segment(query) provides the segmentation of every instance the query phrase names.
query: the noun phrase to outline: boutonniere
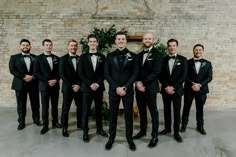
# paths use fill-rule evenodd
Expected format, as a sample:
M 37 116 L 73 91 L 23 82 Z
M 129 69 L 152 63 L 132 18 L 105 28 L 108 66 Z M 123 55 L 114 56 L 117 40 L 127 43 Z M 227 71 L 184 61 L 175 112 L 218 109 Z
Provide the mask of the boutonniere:
M 127 59 L 131 57 L 131 54 L 129 53 L 127 53 L 126 56 Z
M 152 56 L 152 53 L 148 53 L 148 58 Z
M 179 59 L 176 59 L 175 64 L 177 65 L 181 65 L 181 63 Z
M 99 62 L 101 61 L 101 56 L 97 56 L 98 63 Z
M 30 56 L 31 63 L 32 62 L 34 61 L 34 57 Z
M 151 58 L 152 54 L 152 53 L 148 53 L 147 59 L 149 60 L 153 59 Z
M 80 58 L 79 56 L 76 60 L 77 65 L 78 64 L 80 59 Z
M 201 67 L 204 67 L 207 63 L 206 62 L 202 62 Z
M 52 60 L 53 64 L 57 64 L 58 63 L 58 59 L 55 57 L 54 56 Z

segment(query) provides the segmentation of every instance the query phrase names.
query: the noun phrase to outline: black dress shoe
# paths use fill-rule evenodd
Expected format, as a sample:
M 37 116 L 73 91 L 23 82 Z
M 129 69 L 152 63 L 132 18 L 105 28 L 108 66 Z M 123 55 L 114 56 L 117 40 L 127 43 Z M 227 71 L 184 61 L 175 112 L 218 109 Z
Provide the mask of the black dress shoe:
M 62 135 L 65 137 L 69 137 L 68 130 L 64 128 L 62 130 Z
M 18 131 L 19 129 L 19 131 L 24 129 L 25 128 L 25 124 L 19 124 L 17 128 Z
M 186 127 L 182 126 L 180 130 L 180 132 L 184 133 L 185 131 L 186 133 Z
M 148 148 L 152 148 L 156 146 L 158 142 L 158 138 L 152 138 L 149 144 L 148 143 Z
M 133 137 L 134 140 L 142 138 L 144 136 L 146 136 L 146 132 L 142 131 L 140 131 L 134 136 Z
M 110 150 L 111 149 L 114 142 L 114 140 L 109 139 L 105 146 L 105 150 Z
M 128 141 L 129 147 L 131 151 L 135 151 L 136 150 L 136 146 L 134 142 L 133 141 L 129 141 L 129 143 Z
M 197 127 L 197 129 L 196 127 L 197 131 L 203 135 L 206 135 L 207 134 L 204 128 L 202 127 Z
M 176 140 L 178 143 L 182 143 L 183 142 L 182 137 L 178 134 L 174 134 L 175 141 Z
M 97 131 L 97 135 L 98 134 L 104 137 L 108 137 L 108 134 L 102 129 L 101 129 Z
M 88 133 L 84 133 L 83 136 L 83 141 L 87 143 L 89 142 L 89 138 Z
M 43 127 L 41 131 L 40 132 L 41 135 L 43 135 L 48 132 L 49 128 L 48 130 L 48 127 Z
M 56 123 L 52 125 L 52 128 L 61 128 L 62 127 L 60 123 Z
M 161 135 L 165 135 L 171 133 L 171 130 L 169 129 L 165 129 L 160 132 L 158 133 Z
M 39 121 L 34 121 L 34 124 L 38 126 L 42 126 L 41 122 Z

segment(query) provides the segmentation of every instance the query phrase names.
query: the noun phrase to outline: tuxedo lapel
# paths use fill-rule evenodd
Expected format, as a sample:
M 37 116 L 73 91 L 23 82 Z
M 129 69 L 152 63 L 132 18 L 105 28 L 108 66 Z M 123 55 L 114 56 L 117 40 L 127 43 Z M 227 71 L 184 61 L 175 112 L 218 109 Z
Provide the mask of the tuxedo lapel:
M 128 61 L 128 57 L 126 55 L 122 66 L 121 72 L 122 70 L 123 72 L 123 70 L 125 67 Z
M 20 57 L 20 60 L 25 70 L 28 71 L 27 68 L 24 58 L 24 56 L 22 54 Z
M 197 72 L 195 64 L 193 58 L 191 61 L 191 65 L 194 70 L 196 74 L 197 75 L 198 75 Z
M 101 58 L 101 56 L 99 54 L 97 57 L 97 62 L 96 66 L 95 71 L 97 70 L 100 64 Z
M 91 60 L 91 56 L 88 51 L 87 55 L 87 59 L 89 63 L 89 65 L 92 70 L 93 71 L 94 71 L 93 67 L 92 58 Z
M 71 70 L 72 68 L 74 72 L 75 70 L 75 69 L 73 65 L 72 60 L 70 56 L 70 55 L 67 56 L 68 60 L 68 61 L 71 67 Z M 76 69 L 77 71 L 77 66 Z M 76 60 L 77 62 L 77 59 Z M 77 64 L 76 63 L 76 65 L 77 65 Z
M 167 63 L 164 65 L 168 65 L 164 68 L 166 68 L 166 71 L 170 77 L 172 75 L 170 75 L 169 62 L 168 58 L 167 56 L 165 62 Z M 172 71 L 173 73 L 173 70 Z
M 30 57 L 30 71 L 28 72 L 33 72 L 33 64 L 34 58 L 31 54 Z
M 176 67 L 178 58 L 176 55 L 176 58 L 174 62 L 174 65 L 173 66 L 171 75 L 172 75 Z
M 46 65 L 51 72 L 52 70 L 47 60 L 47 59 L 46 55 L 43 55 L 43 60 L 46 64 Z M 53 58 L 52 59 L 53 61 Z M 53 66 L 53 65 L 52 64 L 52 66 Z
M 204 62 L 204 60 L 201 64 L 199 71 L 199 73 L 197 74 L 199 74 L 203 71 L 205 66 L 206 66 L 207 62 Z
M 116 67 L 117 67 L 118 70 L 120 70 L 118 62 L 118 58 L 117 57 L 119 56 L 115 55 L 114 54 L 113 61 L 114 62 Z

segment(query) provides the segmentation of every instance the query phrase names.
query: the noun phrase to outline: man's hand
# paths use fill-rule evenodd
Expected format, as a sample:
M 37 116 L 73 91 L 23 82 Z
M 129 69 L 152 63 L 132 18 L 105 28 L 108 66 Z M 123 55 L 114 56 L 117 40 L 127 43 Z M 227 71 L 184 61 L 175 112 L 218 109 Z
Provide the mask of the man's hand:
M 145 92 L 145 87 L 144 87 L 142 82 L 141 81 L 137 81 L 136 80 L 135 85 L 140 92 Z
M 55 85 L 57 82 L 57 80 L 49 80 L 48 83 L 50 87 L 51 85 L 51 87 Z
M 117 87 L 116 90 L 117 95 L 122 96 L 124 96 L 126 93 L 126 88 L 124 87 Z
M 92 83 L 90 87 L 93 91 L 96 91 L 98 89 L 99 85 L 96 83 Z
M 78 92 L 80 88 L 80 86 L 78 85 L 72 85 L 72 88 L 74 92 Z
M 174 94 L 175 93 L 174 88 L 173 86 L 167 86 L 165 89 L 166 93 L 170 95 Z
M 32 75 L 24 75 L 26 76 L 22 79 L 26 82 L 31 82 L 33 78 Z
M 193 81 L 192 90 L 196 92 L 199 91 L 200 91 L 201 86 L 202 85 L 198 83 L 194 83 Z

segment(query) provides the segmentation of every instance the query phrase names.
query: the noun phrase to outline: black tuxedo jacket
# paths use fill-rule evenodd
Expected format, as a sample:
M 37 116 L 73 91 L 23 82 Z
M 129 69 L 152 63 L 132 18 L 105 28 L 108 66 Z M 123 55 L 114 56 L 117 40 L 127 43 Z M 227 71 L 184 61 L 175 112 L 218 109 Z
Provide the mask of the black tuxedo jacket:
M 146 88 L 146 92 L 151 94 L 159 92 L 160 88 L 159 90 L 158 80 L 162 69 L 162 62 L 163 58 L 159 52 L 156 48 L 152 48 L 148 54 L 146 59 L 143 65 L 143 61 L 144 51 L 140 52 L 137 56 L 138 56 L 138 63 L 139 71 L 137 79 L 137 81 L 141 81 Z
M 66 54 L 60 58 L 59 65 L 59 73 L 60 77 L 63 81 L 62 84 L 62 92 L 65 92 L 72 91 L 72 85 L 78 84 L 77 85 L 81 86 L 81 80 L 79 76 L 78 68 L 79 58 L 80 60 L 79 56 L 76 56 L 77 63 L 76 66 L 76 72 L 73 65 L 72 60 L 69 54 Z
M 194 59 L 193 58 L 188 60 L 188 72 L 187 77 L 184 88 L 185 88 L 185 91 L 192 91 L 192 90 L 191 86 L 193 85 L 192 82 L 199 83 L 201 84 L 201 88 L 199 92 L 197 93 L 209 93 L 208 83 L 212 80 L 212 74 L 213 74 L 212 70 L 212 66 L 211 62 L 208 61 L 204 59 L 202 60 L 201 64 L 198 75 L 196 71 Z
M 52 53 L 53 70 L 51 70 L 50 66 L 47 60 L 46 55 L 43 54 L 45 53 L 43 53 L 36 57 L 34 64 L 34 74 L 39 81 L 39 90 L 42 91 L 48 91 L 50 87 L 51 88 L 48 84 L 48 81 L 51 80 L 56 79 L 57 81 L 57 83 L 53 86 L 53 89 L 58 90 L 59 90 L 59 74 L 58 69 L 59 61 L 59 57 L 53 54 Z
M 131 94 L 133 94 L 133 84 L 138 74 L 138 63 L 136 54 L 126 49 L 122 51 L 125 51 L 125 58 L 122 66 L 120 67 L 118 62 L 119 62 L 118 58 L 119 54 L 120 53 L 118 49 L 110 53 L 109 53 L 106 60 L 104 74 L 105 72 L 105 77 L 109 84 L 109 93 L 116 93 L 116 88 L 119 87 L 125 86 L 127 88 L 126 95 Z
M 184 92 L 183 87 L 183 83 L 185 82 L 187 74 L 187 61 L 186 57 L 182 56 L 177 54 L 176 59 L 175 57 L 175 62 L 172 70 L 172 74 L 170 76 L 169 63 L 169 57 L 167 56 L 164 57 L 163 62 L 163 66 L 160 78 L 161 85 L 162 83 L 161 93 L 165 93 L 165 88 L 168 86 L 173 86 L 175 89 L 175 93 L 179 95 L 179 96 L 183 95 Z
M 99 53 L 97 53 L 97 62 L 95 72 L 93 68 L 93 67 L 90 53 L 85 53 L 81 55 L 79 65 L 79 73 L 82 80 L 81 88 L 82 92 L 92 92 L 91 88 L 90 87 L 92 83 L 96 83 L 100 86 L 99 87 L 97 91 L 103 91 L 105 90 L 104 83 L 104 73 L 105 57 L 103 54 Z
M 37 90 L 38 86 L 37 84 L 38 82 L 35 78 L 33 74 L 34 70 L 34 66 L 33 66 L 36 55 L 32 54 L 30 54 L 30 58 L 31 62 L 30 67 L 30 71 L 28 71 L 22 53 L 18 53 L 20 54 L 12 55 L 10 59 L 9 64 L 10 73 L 14 76 L 11 88 L 15 90 L 23 90 L 26 85 L 33 85 Z M 25 76 L 26 75 L 33 75 L 33 79 L 32 81 L 28 83 L 23 80 L 23 79 Z

